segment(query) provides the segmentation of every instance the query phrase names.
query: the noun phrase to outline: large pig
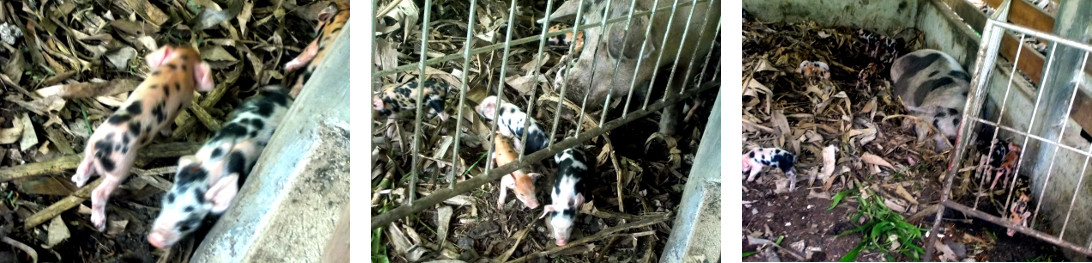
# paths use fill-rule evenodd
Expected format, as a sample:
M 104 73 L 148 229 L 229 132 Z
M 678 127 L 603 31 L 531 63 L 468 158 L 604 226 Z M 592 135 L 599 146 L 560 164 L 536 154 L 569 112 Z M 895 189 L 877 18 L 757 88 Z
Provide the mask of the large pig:
M 550 216 L 547 222 L 555 240 L 556 246 L 565 246 L 570 238 L 576 214 L 585 200 L 584 195 L 584 183 L 582 178 L 588 169 L 584 153 L 576 148 L 569 148 L 555 154 L 555 161 L 559 165 L 557 179 L 551 192 L 551 204 L 545 206 L 543 215 L 539 218 Z
M 626 29 L 625 20 L 629 13 L 631 0 L 613 0 L 610 4 L 610 11 L 606 19 L 624 17 L 622 22 L 607 25 L 605 31 L 599 27 L 584 29 L 584 47 L 564 78 L 567 83 L 566 98 L 579 104 L 589 92 L 586 111 L 590 112 L 601 109 L 608 94 L 613 94 L 611 101 L 624 103 L 631 87 L 636 86 L 630 108 L 632 110 L 641 106 L 655 68 L 661 68 L 659 73 L 669 73 L 678 56 L 678 64 L 668 90 L 669 95 L 674 96 L 690 79 L 686 74 L 689 68 L 692 75 L 698 73 L 702 60 L 693 58 L 707 55 L 714 41 L 717 25 L 720 20 L 720 0 L 714 0 L 710 9 L 710 2 L 700 2 L 694 5 L 682 6 L 693 1 L 678 0 L 679 7 L 673 13 L 668 9 L 656 12 L 655 17 L 650 20 L 648 15 L 634 15 L 630 26 Z M 584 20 L 578 24 L 599 24 L 603 19 L 603 11 L 607 4 L 606 0 L 583 0 Z M 681 112 L 678 103 L 664 109 L 660 122 L 660 132 L 669 135 L 673 135 Z M 581 0 L 569 0 L 550 16 L 552 20 L 570 21 L 577 11 L 576 7 Z M 652 10 L 654 0 L 637 0 L 635 11 Z M 657 7 L 671 7 L 676 1 L 660 0 Z M 651 22 L 652 26 L 647 38 L 645 32 Z M 646 45 L 643 54 L 641 50 L 642 44 Z M 639 66 L 636 62 L 643 56 Z M 615 61 L 620 62 L 615 69 Z M 669 77 L 665 74 L 658 78 Z
M 931 49 L 924 49 L 909 53 L 895 60 L 891 68 L 891 75 L 894 85 L 894 95 L 901 97 L 910 112 L 927 123 L 932 124 L 940 133 L 933 136 L 937 146 L 937 150 L 946 150 L 955 139 L 958 128 L 961 122 L 962 111 L 966 102 L 970 76 L 954 58 L 940 51 Z M 927 126 L 919 125 L 917 131 L 920 135 L 928 132 Z
M 233 117 L 202 146 L 195 155 L 181 157 L 172 187 L 163 198 L 161 209 L 147 238 L 150 244 L 158 248 L 169 247 L 199 227 L 201 222 L 209 213 L 221 214 L 229 207 L 240 186 L 283 118 L 292 100 L 287 89 L 277 84 L 263 88 L 264 93 L 248 100 L 233 112 Z
M 130 95 L 125 103 L 112 115 L 96 129 L 87 142 L 83 159 L 71 179 L 78 187 L 82 187 L 91 175 L 98 174 L 103 175 L 103 180 L 91 194 L 92 207 L 91 222 L 100 231 L 104 230 L 106 221 L 105 208 L 111 193 L 126 179 L 139 149 L 149 144 L 157 133 L 165 135 L 171 134 L 170 126 L 178 113 L 191 103 L 195 89 L 199 91 L 210 91 L 214 86 L 209 67 L 206 63 L 202 62 L 199 52 L 191 46 L 172 46 L 168 45 L 160 48 L 145 57 L 152 72 Z

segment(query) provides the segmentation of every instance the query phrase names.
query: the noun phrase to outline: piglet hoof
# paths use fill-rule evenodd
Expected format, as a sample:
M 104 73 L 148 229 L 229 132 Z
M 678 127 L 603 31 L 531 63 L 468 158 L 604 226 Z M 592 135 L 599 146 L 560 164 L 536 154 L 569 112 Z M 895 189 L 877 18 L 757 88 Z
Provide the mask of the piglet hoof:
M 84 176 L 78 175 L 74 175 L 71 177 L 71 181 L 79 188 L 84 186 L 89 178 L 85 174 Z
M 94 209 L 92 211 L 91 218 L 90 218 L 93 226 L 98 230 L 101 232 L 105 231 L 106 216 L 104 212 L 98 212 L 98 210 Z

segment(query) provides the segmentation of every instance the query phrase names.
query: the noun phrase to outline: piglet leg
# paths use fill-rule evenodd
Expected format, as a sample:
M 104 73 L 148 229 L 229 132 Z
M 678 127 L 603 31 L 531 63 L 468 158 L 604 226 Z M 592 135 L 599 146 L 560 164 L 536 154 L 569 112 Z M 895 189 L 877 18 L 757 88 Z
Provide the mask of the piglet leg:
M 286 72 L 290 72 L 295 70 L 305 65 L 311 61 L 317 55 L 318 47 L 318 39 L 315 39 L 295 58 L 286 64 L 284 70 Z
M 748 182 L 752 182 L 755 178 L 761 171 L 762 170 L 764 165 L 757 163 L 752 163 L 751 169 L 750 170 L 750 174 L 747 179 Z
M 96 159 L 92 157 L 85 157 L 81 162 L 78 167 L 75 174 L 71 178 L 77 187 L 82 187 L 85 185 L 91 174 L 96 172 L 92 161 Z
M 117 176 L 107 175 L 102 177 L 102 182 L 93 191 L 91 197 L 92 202 L 91 213 L 91 222 L 100 232 L 105 230 L 105 225 L 106 219 L 105 208 L 111 193 L 118 187 L 121 182 Z
M 507 195 L 508 189 L 515 189 L 515 182 L 514 178 L 510 175 L 504 175 L 501 180 L 500 194 L 497 205 L 497 209 L 502 209 Z

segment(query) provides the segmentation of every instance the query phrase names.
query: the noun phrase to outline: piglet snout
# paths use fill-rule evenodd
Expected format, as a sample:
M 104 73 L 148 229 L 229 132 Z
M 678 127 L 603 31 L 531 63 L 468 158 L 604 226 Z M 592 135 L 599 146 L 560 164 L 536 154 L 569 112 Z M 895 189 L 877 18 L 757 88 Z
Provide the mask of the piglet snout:
M 565 240 L 561 239 L 557 239 L 556 241 L 556 245 L 559 247 L 565 246 L 568 243 Z
M 169 241 L 168 241 L 172 235 L 170 231 L 158 228 L 152 230 L 149 234 L 147 238 L 148 242 L 156 248 L 163 249 L 170 246 Z

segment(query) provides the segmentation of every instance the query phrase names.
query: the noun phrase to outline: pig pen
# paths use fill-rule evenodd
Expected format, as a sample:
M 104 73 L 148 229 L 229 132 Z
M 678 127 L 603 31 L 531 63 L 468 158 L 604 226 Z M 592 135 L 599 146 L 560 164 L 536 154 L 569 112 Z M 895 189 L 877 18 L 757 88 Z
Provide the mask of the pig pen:
M 265 84 L 293 83 L 299 73 L 285 74 L 280 70 L 313 39 L 315 20 L 327 1 L 300 1 L 289 3 L 231 3 L 159 1 L 139 3 L 139 7 L 117 1 L 49 3 L 5 1 L 0 21 L 7 48 L 0 52 L 4 101 L 0 103 L 0 129 L 6 138 L 0 144 L 0 196 L 4 197 L 0 209 L 0 262 L 34 262 L 56 262 L 187 262 L 213 224 L 209 223 L 168 250 L 159 250 L 149 245 L 146 237 L 159 210 L 165 191 L 170 188 L 180 156 L 192 154 L 227 120 L 227 115 Z M 216 88 L 195 98 L 192 105 L 175 119 L 173 135 L 156 137 L 151 145 L 141 150 L 129 177 L 114 194 L 107 206 L 107 230 L 100 232 L 90 225 L 87 209 L 92 203 L 86 198 L 101 177 L 94 177 L 82 188 L 75 187 L 69 179 L 81 159 L 90 131 L 106 120 L 133 89 L 149 74 L 144 55 L 167 43 L 192 43 L 201 50 L 204 60 L 210 64 Z M 16 29 L 22 33 L 11 42 L 6 39 Z M 230 17 L 234 22 L 198 21 Z M 15 142 L 8 140 L 12 134 L 20 135 Z
M 985 183 L 965 170 L 978 164 L 978 150 L 960 159 L 968 164 L 958 177 L 945 177 L 952 152 L 933 153 L 929 147 L 906 146 L 916 143 L 914 131 L 901 128 L 903 106 L 890 100 L 887 64 L 878 65 L 882 70 L 873 69 L 868 63 L 844 62 L 859 57 L 848 50 L 858 49 L 871 40 L 858 36 L 862 29 L 898 39 L 897 45 L 910 51 L 922 48 L 939 49 L 952 56 L 970 72 L 974 69 L 979 38 L 975 28 L 981 29 L 986 17 L 973 6 L 963 1 L 903 1 L 893 2 L 825 1 L 744 1 L 745 16 L 744 73 L 744 123 L 746 147 L 783 147 L 797 153 L 799 181 L 824 174 L 824 147 L 835 145 L 829 181 L 816 180 L 810 192 L 779 193 L 786 182 L 780 172 L 766 172 L 750 190 L 744 194 L 744 250 L 751 260 L 770 260 L 771 255 L 790 260 L 835 260 L 849 253 L 862 239 L 836 235 L 866 222 L 849 222 L 859 204 L 833 206 L 833 210 L 825 211 L 843 193 L 847 171 L 855 177 L 848 180 L 883 195 L 887 206 L 924 231 L 932 226 L 948 178 L 956 179 L 948 202 L 958 202 L 987 213 L 1004 215 L 1007 193 L 1021 191 L 1041 193 L 1042 186 L 1022 175 L 1008 184 L 1011 189 L 992 196 L 977 190 Z M 960 260 L 972 257 L 977 260 L 1055 260 L 1063 258 L 1061 249 L 1038 239 L 1006 236 L 1006 227 L 947 209 L 939 229 L 942 239 L 930 246 L 944 252 L 926 260 Z M 1035 50 L 1010 44 L 1021 37 L 1009 37 L 1001 45 L 1007 57 L 1014 53 L 1026 55 L 1016 66 L 1000 59 L 985 84 L 986 98 L 983 119 L 995 118 L 1005 102 L 1003 125 L 1015 130 L 1027 129 L 1035 97 L 1035 83 L 1043 72 L 1026 66 Z M 1078 176 L 1050 185 L 1035 228 L 1041 230 L 1060 229 L 1065 218 Z M 820 59 L 831 65 L 831 82 L 840 88 L 823 89 L 795 71 L 801 61 Z M 1054 170 L 1056 174 L 1080 168 L 1083 158 L 1060 151 Z M 1079 146 L 1084 132 L 1071 120 L 1062 142 Z M 896 259 L 905 260 L 910 256 L 899 253 L 888 254 L 863 251 L 858 260 Z M 821 106 L 842 111 L 837 114 L 805 113 L 796 108 Z M 1082 233 L 1087 227 L 1073 221 L 1072 216 L 1068 231 Z M 918 256 L 923 256 L 925 239 L 915 239 Z M 1021 174 L 1032 174 L 1030 164 L 1021 167 Z M 1013 91 L 1004 99 L 1011 75 Z M 768 244 L 783 237 L 779 246 Z M 1014 139 L 1003 130 L 1000 137 Z M 1038 151 L 1028 150 L 1028 160 Z M 1041 169 L 1049 167 L 1049 157 Z M 1021 1 L 1017 7 L 1029 7 Z
M 539 42 L 544 27 L 534 21 L 562 5 L 559 1 L 519 2 L 518 9 L 527 14 L 510 15 L 511 1 L 473 1 L 423 7 L 419 22 L 393 12 L 378 13 L 373 90 L 419 80 L 423 70 L 435 80 L 451 85 L 444 108 L 454 120 L 429 119 L 420 111 L 390 121 L 373 114 L 372 229 L 372 261 L 409 262 L 449 259 L 472 261 L 488 259 L 505 262 L 544 261 L 580 262 L 681 260 L 661 257 L 684 191 L 718 91 L 720 61 L 705 58 L 719 56 L 720 45 L 713 26 L 700 38 L 696 29 L 690 33 L 712 47 L 700 55 L 683 95 L 662 100 L 672 67 L 663 66 L 652 86 L 648 108 L 642 108 L 643 98 L 635 96 L 625 113 L 626 96 L 612 99 L 622 105 L 581 117 L 583 101 L 564 99 L 573 89 L 557 91 L 551 83 L 563 64 L 559 59 L 572 51 L 572 46 Z M 554 152 L 583 144 L 589 170 L 586 177 L 585 205 L 580 209 L 569 245 L 557 248 L 544 220 L 539 219 L 543 208 L 528 209 L 511 194 L 501 210 L 497 208 L 499 176 L 518 169 L 545 174 L 537 183 L 539 204 L 548 204 L 557 169 L 553 161 Z M 534 153 L 521 154 L 523 159 L 497 168 L 489 156 L 497 127 L 474 110 L 485 97 L 498 94 L 534 118 L 552 138 L 552 145 Z M 659 127 L 655 115 L 665 104 L 689 105 L 674 136 L 655 134 Z M 707 9 L 714 1 L 678 2 L 676 23 L 706 19 L 701 16 L 685 17 L 693 4 Z M 655 16 L 665 20 L 672 7 L 668 1 L 660 1 L 665 7 Z M 626 15 L 608 22 L 607 26 L 626 26 Z M 591 44 L 587 28 L 602 26 L 597 22 L 578 27 Z M 573 18 L 560 18 L 548 24 L 572 24 Z M 634 17 L 648 16 L 648 10 L 636 9 Z M 427 38 L 428 52 L 421 53 L 422 38 Z M 549 37 L 569 32 L 570 28 L 551 32 Z M 583 51 L 592 53 L 596 45 L 586 44 Z M 386 10 L 388 3 L 380 2 L 376 10 Z M 592 7 L 607 1 L 587 1 Z M 471 16 L 470 6 L 479 6 Z

